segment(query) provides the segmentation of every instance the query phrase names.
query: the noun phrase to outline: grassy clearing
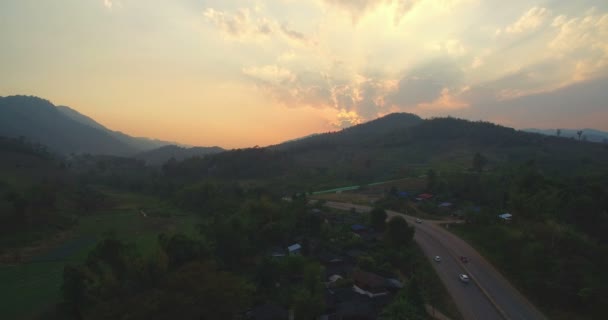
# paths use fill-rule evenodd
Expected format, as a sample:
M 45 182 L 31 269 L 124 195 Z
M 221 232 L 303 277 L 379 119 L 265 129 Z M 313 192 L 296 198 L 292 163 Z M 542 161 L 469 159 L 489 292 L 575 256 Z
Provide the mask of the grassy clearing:
M 82 262 L 100 238 L 110 235 L 136 245 L 144 255 L 153 252 L 156 247 L 158 234 L 163 233 L 170 234 L 180 232 L 192 235 L 197 234 L 197 217 L 180 211 L 154 198 L 134 194 L 114 192 L 106 190 L 102 191 L 110 198 L 113 204 L 112 208 L 99 211 L 80 218 L 77 224 L 64 239 L 23 263 L 16 265 L 5 265 L 0 267 L 0 313 L 3 319 L 30 319 L 59 301 L 63 269 L 66 264 Z M 141 213 L 142 209 L 146 216 Z
M 43 262 L 39 263 L 29 263 L 16 266 L 0 266 L 0 282 L 2 285 L 0 288 L 0 313 L 4 319 L 26 319 L 41 311 L 45 308 L 59 301 L 61 281 L 63 269 L 65 262 Z

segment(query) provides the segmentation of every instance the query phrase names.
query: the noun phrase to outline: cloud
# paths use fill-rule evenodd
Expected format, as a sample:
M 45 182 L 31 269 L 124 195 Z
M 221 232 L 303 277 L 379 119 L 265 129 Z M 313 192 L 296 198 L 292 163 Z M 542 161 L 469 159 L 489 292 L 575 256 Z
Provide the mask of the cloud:
M 533 7 L 526 12 L 516 21 L 512 24 L 508 26 L 503 29 L 498 29 L 496 32 L 497 35 L 501 35 L 502 33 L 511 35 L 518 34 L 531 31 L 537 28 L 543 24 L 546 19 L 550 16 L 550 12 L 548 9 L 541 7 Z
M 113 1 L 111 0 L 104 0 L 103 3 L 104 6 L 109 9 L 112 9 L 113 5 Z
M 233 38 L 244 40 L 254 39 L 260 36 L 267 37 L 280 34 L 292 43 L 296 43 L 304 45 L 309 44 L 315 43 L 304 34 L 291 28 L 286 24 L 280 24 L 275 20 L 258 16 L 260 9 L 252 11 L 244 8 L 239 9 L 234 12 L 221 11 L 211 8 L 204 10 L 204 15 L 206 19 L 223 32 Z
M 233 37 L 247 40 L 256 36 L 266 36 L 276 48 L 274 56 L 264 60 L 274 63 L 242 67 L 242 74 L 261 91 L 280 105 L 296 108 L 309 107 L 331 111 L 336 120 L 332 125 L 342 127 L 368 120 L 389 112 L 410 111 L 430 116 L 460 113 L 464 114 L 481 106 L 506 105 L 510 101 L 557 91 L 578 81 L 599 77 L 608 72 L 608 27 L 608 16 L 589 11 L 582 16 L 552 15 L 553 7 L 531 7 L 498 30 L 501 37 L 486 36 L 496 28 L 490 23 L 479 27 L 487 31 L 471 36 L 464 31 L 436 32 L 420 38 L 411 36 L 396 26 L 390 29 L 391 18 L 414 11 L 402 25 L 432 23 L 436 16 L 443 17 L 456 6 L 472 0 L 448 0 L 437 2 L 426 0 L 401 1 L 395 0 L 317 0 L 336 10 L 341 10 L 352 16 L 354 21 L 377 10 L 358 26 L 353 26 L 348 19 L 336 19 L 329 13 L 315 27 L 319 36 L 310 36 L 294 28 L 306 26 L 301 20 L 281 20 L 275 16 L 264 16 L 264 10 L 241 10 L 225 12 L 208 9 L 205 16 L 225 33 Z M 403 38 L 423 44 L 416 54 L 406 55 L 402 60 L 388 59 L 383 63 L 372 57 L 385 57 L 377 51 L 390 52 L 393 47 L 387 42 Z M 385 21 L 384 28 L 388 27 L 386 42 L 378 41 L 374 36 L 379 29 L 369 27 L 378 21 Z M 348 36 L 344 38 L 344 32 L 353 32 Z M 291 45 L 285 47 L 280 41 Z M 357 50 L 362 45 L 366 50 Z
M 362 123 L 364 119 L 359 116 L 356 111 L 341 109 L 336 116 L 336 120 L 330 123 L 331 125 L 337 128 L 346 128 L 358 124 Z
M 552 26 L 558 29 L 558 35 L 550 42 L 550 48 L 567 53 L 582 49 L 588 49 L 597 51 L 602 54 L 608 56 L 608 14 L 600 15 L 590 14 L 582 17 L 569 19 L 563 15 L 556 17 L 553 21 Z
M 322 0 L 322 2 L 341 9 L 347 12 L 351 15 L 353 22 L 356 23 L 360 18 L 384 5 L 390 6 L 393 11 L 394 20 L 395 24 L 398 24 L 402 17 L 412 10 L 420 3 L 425 0 Z M 459 0 L 452 0 L 457 1 Z
M 468 51 L 467 49 L 461 41 L 457 39 L 451 39 L 443 41 L 437 42 L 434 45 L 435 50 L 436 50 L 450 56 L 454 56 L 456 57 L 461 56 L 467 53 Z
M 502 123 L 515 124 L 520 128 L 531 127 L 544 127 L 549 128 L 560 127 L 593 127 L 604 128 L 608 112 L 608 78 L 602 78 L 573 84 L 550 91 L 536 93 L 496 102 L 492 89 L 481 87 L 472 88 L 460 96 L 472 106 L 456 114 L 472 119 L 483 119 L 487 120 L 502 119 Z
M 471 68 L 474 69 L 476 69 L 482 67 L 484 64 L 484 62 L 482 58 L 480 57 L 475 57 L 472 62 L 471 64 Z
M 255 22 L 251 21 L 249 9 L 240 9 L 233 13 L 219 11 L 212 8 L 209 8 L 204 11 L 204 16 L 217 27 L 224 32 L 232 36 L 237 37 L 243 36 L 249 34 L 264 34 L 266 30 L 267 25 L 261 23 L 256 25 Z
M 552 39 L 548 45 L 555 58 L 570 62 L 572 66 L 572 74 L 571 81 L 583 81 L 588 79 L 602 77 L 608 75 L 608 14 L 596 14 L 593 10 L 580 17 L 570 18 L 563 15 L 556 17 L 553 21 L 552 25 L 557 31 L 556 36 Z
M 384 3 L 390 2 L 390 0 L 322 0 L 326 3 L 342 9 L 348 11 L 352 16 L 354 21 L 359 20 L 357 19 L 366 13 L 366 12 L 376 8 L 380 5 Z
M 249 77 L 258 88 L 282 105 L 289 107 L 308 107 L 337 110 L 339 117 L 339 124 L 332 124 L 341 127 L 348 124 L 357 123 L 362 120 L 370 120 L 386 112 L 389 106 L 385 101 L 387 94 L 396 89 L 396 81 L 383 80 L 357 75 L 350 79 L 336 79 L 331 77 L 325 72 L 313 72 L 307 71 L 293 72 L 279 66 L 273 65 L 269 66 L 243 68 L 243 73 Z
M 291 83 L 295 80 L 295 76 L 290 70 L 274 65 L 265 65 L 267 66 L 257 67 L 256 66 L 245 68 L 242 70 L 244 74 L 259 80 L 269 83 L 273 83 L 284 84 Z
M 449 88 L 444 88 L 442 89 L 439 97 L 433 101 L 429 102 L 425 102 L 421 103 L 416 106 L 416 110 L 421 111 L 418 113 L 424 113 L 430 111 L 440 112 L 457 110 L 467 108 L 471 105 L 470 104 L 458 97 L 463 92 L 469 89 L 465 87 L 456 92 L 452 92 Z
M 326 78 L 320 72 L 301 72 L 297 74 L 280 66 L 271 65 L 269 66 L 255 66 L 244 68 L 242 72 L 260 89 L 281 105 L 289 107 L 335 108 L 332 89 L 327 82 Z
M 303 33 L 290 29 L 288 25 L 286 24 L 282 24 L 280 29 L 286 37 L 292 40 L 300 42 L 307 42 L 308 40 L 306 36 Z

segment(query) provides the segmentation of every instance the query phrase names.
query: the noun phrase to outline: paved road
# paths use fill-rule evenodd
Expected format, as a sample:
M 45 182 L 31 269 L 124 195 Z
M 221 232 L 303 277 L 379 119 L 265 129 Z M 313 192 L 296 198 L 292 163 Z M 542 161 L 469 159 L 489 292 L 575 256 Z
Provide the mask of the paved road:
M 415 240 L 430 260 L 438 254 L 443 260 L 439 263 L 432 261 L 434 267 L 465 319 L 474 319 L 487 320 L 500 319 L 527 320 L 546 319 L 546 317 L 541 313 L 520 293 L 488 262 L 469 245 L 461 239 L 439 226 L 437 222 L 425 220 L 421 223 L 415 223 L 415 218 L 404 214 L 392 211 L 387 211 L 389 217 L 398 215 L 404 217 L 408 222 L 416 227 Z M 360 212 L 368 212 L 372 207 L 336 202 L 326 202 L 327 206 L 338 209 L 347 210 L 354 208 Z M 467 284 L 462 283 L 458 278 L 459 273 L 467 273 L 471 278 L 471 282 Z M 459 256 L 467 256 L 470 261 L 465 264 L 460 261 Z

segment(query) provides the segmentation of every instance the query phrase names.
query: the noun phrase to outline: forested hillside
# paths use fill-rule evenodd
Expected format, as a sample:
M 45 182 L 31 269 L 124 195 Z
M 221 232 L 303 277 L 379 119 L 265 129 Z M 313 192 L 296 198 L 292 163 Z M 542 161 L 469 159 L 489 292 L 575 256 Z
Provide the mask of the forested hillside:
M 135 138 L 120 132 L 110 130 L 92 119 L 68 107 L 53 105 L 50 101 L 31 96 L 9 96 L 0 98 L 0 135 L 13 138 L 24 137 L 30 141 L 45 145 L 51 151 L 65 155 L 73 153 L 79 154 L 84 153 L 127 156 L 174 143 L 146 138 Z

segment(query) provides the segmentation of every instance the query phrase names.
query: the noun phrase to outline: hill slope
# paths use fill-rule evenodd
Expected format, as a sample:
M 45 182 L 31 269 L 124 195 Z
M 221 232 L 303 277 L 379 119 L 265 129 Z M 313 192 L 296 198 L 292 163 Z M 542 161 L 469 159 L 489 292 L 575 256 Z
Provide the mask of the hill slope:
M 89 153 L 115 155 L 128 155 L 136 152 L 132 147 L 103 130 L 86 125 L 67 117 L 48 101 L 36 97 L 18 96 L 0 97 L 0 135 L 11 137 L 18 137 L 22 136 L 34 142 L 48 146 L 52 150 L 63 154 L 74 153 Z
M 64 154 L 75 153 L 84 153 L 127 156 L 173 143 L 169 142 L 144 138 L 135 138 L 120 132 L 109 130 L 94 120 L 68 107 L 62 106 L 55 106 L 50 102 L 40 98 L 28 96 L 9 96 L 0 98 L 0 135 L 10 137 L 23 137 L 35 143 L 43 144 L 55 152 Z
M 133 137 L 118 131 L 112 131 L 97 122 L 93 119 L 80 113 L 77 111 L 66 106 L 57 106 L 57 109 L 67 116 L 74 120 L 91 127 L 99 129 L 108 133 L 119 140 L 127 144 L 138 151 L 143 151 L 150 150 L 164 146 L 177 144 L 174 142 L 165 141 L 141 137 Z

